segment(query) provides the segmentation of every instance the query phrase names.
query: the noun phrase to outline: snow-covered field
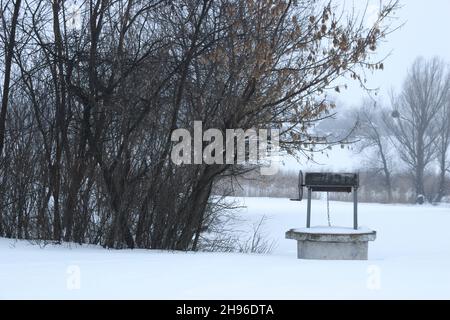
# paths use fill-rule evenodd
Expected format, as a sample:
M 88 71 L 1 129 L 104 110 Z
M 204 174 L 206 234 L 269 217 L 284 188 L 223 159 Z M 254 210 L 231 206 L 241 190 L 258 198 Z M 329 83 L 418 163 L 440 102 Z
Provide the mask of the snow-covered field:
M 54 298 L 59 299 L 100 298 L 211 299 L 312 299 L 316 298 L 391 299 L 450 299 L 450 207 L 360 204 L 359 215 L 360 224 L 377 230 L 377 240 L 369 244 L 369 261 L 331 261 L 297 260 L 296 255 L 296 241 L 284 239 L 284 232 L 291 228 L 303 227 L 305 223 L 305 202 L 291 202 L 286 199 L 246 198 L 240 200 L 248 207 L 239 213 L 250 221 L 256 221 L 263 215 L 269 217 L 264 227 L 269 238 L 278 242 L 271 255 L 242 254 L 165 252 L 150 250 L 106 250 L 100 247 L 71 245 L 38 247 L 27 242 L 0 238 L 0 298 Z M 331 219 L 333 225 L 352 226 L 352 203 L 331 202 Z M 326 202 L 317 200 L 312 203 L 312 225 L 326 225 Z

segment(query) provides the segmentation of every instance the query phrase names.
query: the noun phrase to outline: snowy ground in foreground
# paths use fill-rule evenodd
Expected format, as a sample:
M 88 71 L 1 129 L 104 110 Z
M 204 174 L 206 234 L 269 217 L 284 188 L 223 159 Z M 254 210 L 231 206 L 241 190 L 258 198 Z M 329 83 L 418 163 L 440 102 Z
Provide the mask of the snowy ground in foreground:
M 450 207 L 360 204 L 359 225 L 371 227 L 377 231 L 377 240 L 369 244 L 369 261 L 331 261 L 297 260 L 296 255 L 296 241 L 284 239 L 284 232 L 291 228 L 303 227 L 305 223 L 305 202 L 291 202 L 286 199 L 246 198 L 242 200 L 248 208 L 240 212 L 244 217 L 256 221 L 263 213 L 269 218 L 265 226 L 268 236 L 277 241 L 277 246 L 271 255 L 166 252 L 147 250 L 111 250 L 90 246 L 49 246 L 42 248 L 24 241 L 0 239 L 0 298 L 54 298 L 71 299 L 86 298 L 229 299 L 291 299 L 338 298 L 377 299 L 450 298 Z M 331 202 L 332 224 L 351 227 L 352 221 L 352 203 Z M 312 225 L 326 225 L 326 203 L 322 201 L 312 201 Z M 79 290 L 75 277 L 79 270 Z

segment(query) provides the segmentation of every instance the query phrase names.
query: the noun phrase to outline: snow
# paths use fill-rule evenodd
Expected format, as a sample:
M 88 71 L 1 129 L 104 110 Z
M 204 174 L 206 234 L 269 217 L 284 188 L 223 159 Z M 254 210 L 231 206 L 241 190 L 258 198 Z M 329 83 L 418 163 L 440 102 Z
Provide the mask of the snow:
M 366 227 L 359 227 L 356 230 L 350 227 L 346 227 L 332 226 L 331 227 L 327 226 L 313 226 L 309 228 L 297 228 L 292 231 L 303 233 L 316 234 L 320 234 L 324 233 L 329 234 L 365 234 L 373 232 L 374 231 Z
M 327 150 L 323 153 L 317 152 L 308 155 L 313 157 L 314 160 L 304 160 L 300 163 L 290 155 L 284 155 L 280 157 L 282 161 L 279 170 L 282 171 L 294 171 L 303 170 L 303 172 L 321 171 L 346 172 L 344 171 L 352 172 L 361 168 L 365 159 L 362 154 L 355 154 L 354 150 L 346 148 L 342 149 L 340 146 L 333 146 L 331 150 Z M 333 162 L 329 160 L 333 158 Z
M 369 261 L 334 261 L 302 260 L 296 259 L 296 241 L 283 238 L 288 229 L 305 227 L 306 202 L 292 202 L 287 199 L 253 198 L 238 199 L 248 207 L 239 214 L 249 222 L 258 221 L 264 214 L 268 219 L 264 226 L 269 239 L 275 239 L 278 245 L 270 255 L 227 253 L 192 253 L 151 250 L 108 250 L 95 246 L 67 244 L 60 246 L 49 245 L 44 247 L 25 241 L 16 241 L 9 239 L 0 239 L 0 299 L 23 298 L 82 299 L 290 299 L 450 299 L 450 208 L 443 206 L 431 206 L 359 204 L 359 223 L 377 231 L 377 239 L 369 244 Z M 330 202 L 332 226 L 352 227 L 352 203 Z M 312 201 L 312 226 L 327 225 L 325 201 Z

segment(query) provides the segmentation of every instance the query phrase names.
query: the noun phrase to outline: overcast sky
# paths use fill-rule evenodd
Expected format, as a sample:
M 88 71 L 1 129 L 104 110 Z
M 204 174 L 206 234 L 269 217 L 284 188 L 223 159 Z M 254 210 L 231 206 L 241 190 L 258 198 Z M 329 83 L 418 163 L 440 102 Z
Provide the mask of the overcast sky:
M 379 87 L 381 96 L 386 97 L 391 87 L 392 88 L 399 90 L 409 67 L 418 56 L 422 56 L 430 58 L 436 55 L 440 56 L 450 63 L 450 0 L 401 0 L 401 8 L 396 13 L 398 20 L 393 23 L 398 25 L 405 22 L 403 27 L 388 36 L 379 48 L 378 56 L 383 57 L 388 54 L 391 53 L 385 62 L 385 70 L 367 74 L 368 82 L 370 87 L 375 88 Z M 338 96 L 339 101 L 347 105 L 356 105 L 365 94 L 356 84 L 352 84 L 349 88 Z M 369 9 L 375 9 L 379 7 L 380 0 L 369 0 Z M 365 5 L 366 1 L 362 0 L 355 0 L 356 3 Z

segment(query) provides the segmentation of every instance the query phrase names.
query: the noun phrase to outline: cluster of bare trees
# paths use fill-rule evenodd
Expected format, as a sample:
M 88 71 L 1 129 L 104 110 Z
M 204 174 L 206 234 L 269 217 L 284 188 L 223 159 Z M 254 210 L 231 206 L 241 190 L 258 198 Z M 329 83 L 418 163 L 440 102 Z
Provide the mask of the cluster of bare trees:
M 373 168 L 378 168 L 382 173 L 387 194 L 387 201 L 392 202 L 393 183 L 392 179 L 393 163 L 398 160 L 402 163 L 395 169 L 409 172 L 415 194 L 414 200 L 421 203 L 426 199 L 431 202 L 440 202 L 444 196 L 449 193 L 449 187 L 446 179 L 450 166 L 449 148 L 450 144 L 450 66 L 438 57 L 428 60 L 419 57 L 413 64 L 408 73 L 400 93 L 392 95 L 390 108 L 375 108 L 367 101 L 357 114 L 361 125 L 357 136 L 361 139 L 359 146 L 360 150 L 371 148 L 375 151 L 372 155 Z M 435 182 L 426 188 L 426 174 L 433 177 Z
M 380 69 L 379 62 L 370 63 L 370 56 L 389 27 L 385 22 L 396 7 L 395 1 L 382 8 L 375 24 L 368 29 L 362 18 L 343 16 L 337 7 L 313 1 L 191 0 L 168 1 L 160 0 L 0 0 L 1 11 L 0 38 L 4 50 L 0 52 L 0 72 L 2 79 L 0 130 L 0 236 L 94 243 L 113 248 L 161 248 L 185 250 L 198 250 L 204 232 L 215 223 L 220 208 L 211 196 L 212 187 L 218 179 L 239 174 L 246 167 L 227 165 L 174 165 L 170 159 L 172 131 L 177 128 L 191 128 L 194 120 L 200 120 L 209 128 L 281 128 L 281 147 L 286 150 L 313 147 L 320 138 L 309 133 L 315 121 L 327 115 L 332 106 L 319 96 L 327 89 L 334 89 L 333 81 L 346 73 L 358 81 L 360 68 Z

